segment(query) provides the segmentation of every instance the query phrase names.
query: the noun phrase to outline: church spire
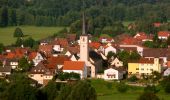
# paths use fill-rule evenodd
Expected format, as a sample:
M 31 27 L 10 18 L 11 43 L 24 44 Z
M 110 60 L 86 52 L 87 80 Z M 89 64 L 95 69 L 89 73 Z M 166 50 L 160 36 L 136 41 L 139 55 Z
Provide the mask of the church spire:
M 86 30 L 84 29 L 86 29 L 85 22 L 85 4 L 84 0 L 83 1 L 83 14 L 82 17 L 83 17 L 82 21 L 83 19 L 82 24 L 82 35 L 86 34 Z

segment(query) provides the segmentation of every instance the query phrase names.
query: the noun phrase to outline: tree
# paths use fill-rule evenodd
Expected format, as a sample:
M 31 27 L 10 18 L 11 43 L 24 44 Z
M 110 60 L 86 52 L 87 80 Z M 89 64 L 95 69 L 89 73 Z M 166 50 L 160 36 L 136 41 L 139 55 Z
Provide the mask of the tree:
M 9 24 L 13 26 L 16 26 L 17 24 L 17 17 L 16 10 L 12 9 L 9 15 Z
M 1 42 L 0 45 L 0 55 L 4 50 L 4 46 Z
M 47 100 L 54 100 L 58 95 L 58 91 L 60 91 L 61 87 L 62 84 L 60 83 L 56 83 L 56 82 L 52 80 L 50 81 L 49 82 L 43 89 L 44 94 L 46 94 L 47 98 Z
M 8 8 L 5 6 L 2 8 L 1 17 L 0 23 L 1 21 L 0 25 L 3 27 L 6 27 L 8 24 Z
M 23 40 L 21 38 L 17 38 L 16 43 L 15 41 L 15 46 L 20 47 L 23 45 Z
M 19 62 L 18 66 L 20 70 L 24 71 L 28 71 L 32 66 L 30 65 L 25 57 L 24 57 L 20 59 Z
M 152 85 L 148 85 L 144 88 L 144 92 L 148 92 L 157 93 L 160 91 L 157 87 L 153 85 L 151 86 Z
M 31 84 L 28 78 L 28 77 L 25 76 L 21 78 L 21 76 L 19 76 L 14 78 L 10 81 L 13 82 L 8 86 L 7 90 L 6 90 L 4 95 L 6 95 L 5 98 L 6 96 L 7 100 L 37 100 L 36 95 L 36 90 L 37 92 L 36 88 L 31 86 L 30 84 Z
M 27 38 L 26 40 L 24 40 L 23 44 L 25 47 L 29 47 L 33 48 L 34 44 L 35 44 L 35 40 L 31 37 Z
M 139 97 L 138 100 L 160 100 L 158 96 L 152 92 L 146 92 L 142 93 Z
M 71 100 L 96 100 L 97 98 L 95 89 L 90 85 L 91 84 L 86 81 L 79 81 L 73 88 L 70 94 L 66 100 L 68 99 Z
M 137 75 L 133 75 L 127 79 L 129 80 L 127 81 L 134 82 L 135 82 L 139 79 L 135 76 Z
M 124 93 L 128 90 L 128 86 L 124 83 L 119 83 L 117 87 L 117 90 L 122 93 Z
M 134 51 L 130 53 L 130 58 L 128 59 L 133 60 L 138 60 L 142 57 L 139 55 L 140 54 L 135 51 Z
M 18 27 L 17 27 L 14 32 L 13 35 L 15 37 L 23 37 L 24 36 L 22 30 Z

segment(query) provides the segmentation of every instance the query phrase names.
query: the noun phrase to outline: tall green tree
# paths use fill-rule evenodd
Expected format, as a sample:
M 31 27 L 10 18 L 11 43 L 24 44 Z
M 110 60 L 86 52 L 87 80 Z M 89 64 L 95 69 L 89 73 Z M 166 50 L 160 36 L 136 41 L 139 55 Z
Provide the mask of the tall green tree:
M 15 37 L 23 37 L 24 35 L 22 31 L 19 27 L 17 27 L 14 32 L 13 35 Z
M 3 8 L 2 6 L 1 19 L 0 23 L 1 21 L 0 25 L 3 27 L 6 27 L 8 24 L 8 9 L 5 5 Z
M 29 64 L 27 59 L 24 57 L 19 60 L 18 68 L 23 71 L 27 71 L 32 67 L 31 64 Z

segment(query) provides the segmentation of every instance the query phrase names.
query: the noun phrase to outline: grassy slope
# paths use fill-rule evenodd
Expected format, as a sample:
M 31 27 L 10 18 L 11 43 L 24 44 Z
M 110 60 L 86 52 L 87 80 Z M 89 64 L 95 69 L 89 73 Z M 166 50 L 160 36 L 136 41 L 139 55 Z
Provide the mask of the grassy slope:
M 98 100 L 136 100 L 143 91 L 143 88 L 139 87 L 130 87 L 128 91 L 126 92 L 128 93 L 119 93 L 116 88 L 116 83 L 112 82 L 111 85 L 112 83 L 112 88 L 108 88 L 107 85 L 109 83 L 102 80 L 98 80 L 100 79 L 96 80 L 91 80 L 91 82 L 92 86 L 96 89 L 97 95 Z M 163 98 L 165 100 L 170 100 L 170 96 L 169 94 L 165 94 L 162 90 L 157 94 L 160 98 Z
M 36 40 L 38 40 L 52 35 L 62 29 L 62 27 L 44 27 L 28 26 L 20 26 L 20 27 L 22 30 L 24 34 L 25 35 L 26 35 L 30 36 Z M 15 43 L 16 39 L 17 38 L 13 38 L 13 34 L 16 27 L 7 27 L 5 28 L 0 28 L 0 43 L 3 43 L 4 45 L 8 45 L 12 43 Z

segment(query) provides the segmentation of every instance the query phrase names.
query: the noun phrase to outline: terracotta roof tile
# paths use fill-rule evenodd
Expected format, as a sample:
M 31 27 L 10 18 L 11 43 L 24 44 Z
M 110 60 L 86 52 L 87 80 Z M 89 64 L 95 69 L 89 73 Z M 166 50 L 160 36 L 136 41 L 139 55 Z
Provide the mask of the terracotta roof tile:
M 170 34 L 170 32 L 168 31 L 159 31 L 158 34 L 158 36 L 164 37 L 168 37 Z
M 57 65 L 64 65 L 64 61 L 70 61 L 70 60 L 67 56 L 63 55 L 58 55 L 60 56 L 54 57 L 52 56 L 47 59 L 48 64 L 47 65 L 48 68 L 52 69 L 56 69 Z
M 64 63 L 63 70 L 83 70 L 84 68 L 85 62 L 81 61 L 65 61 Z

